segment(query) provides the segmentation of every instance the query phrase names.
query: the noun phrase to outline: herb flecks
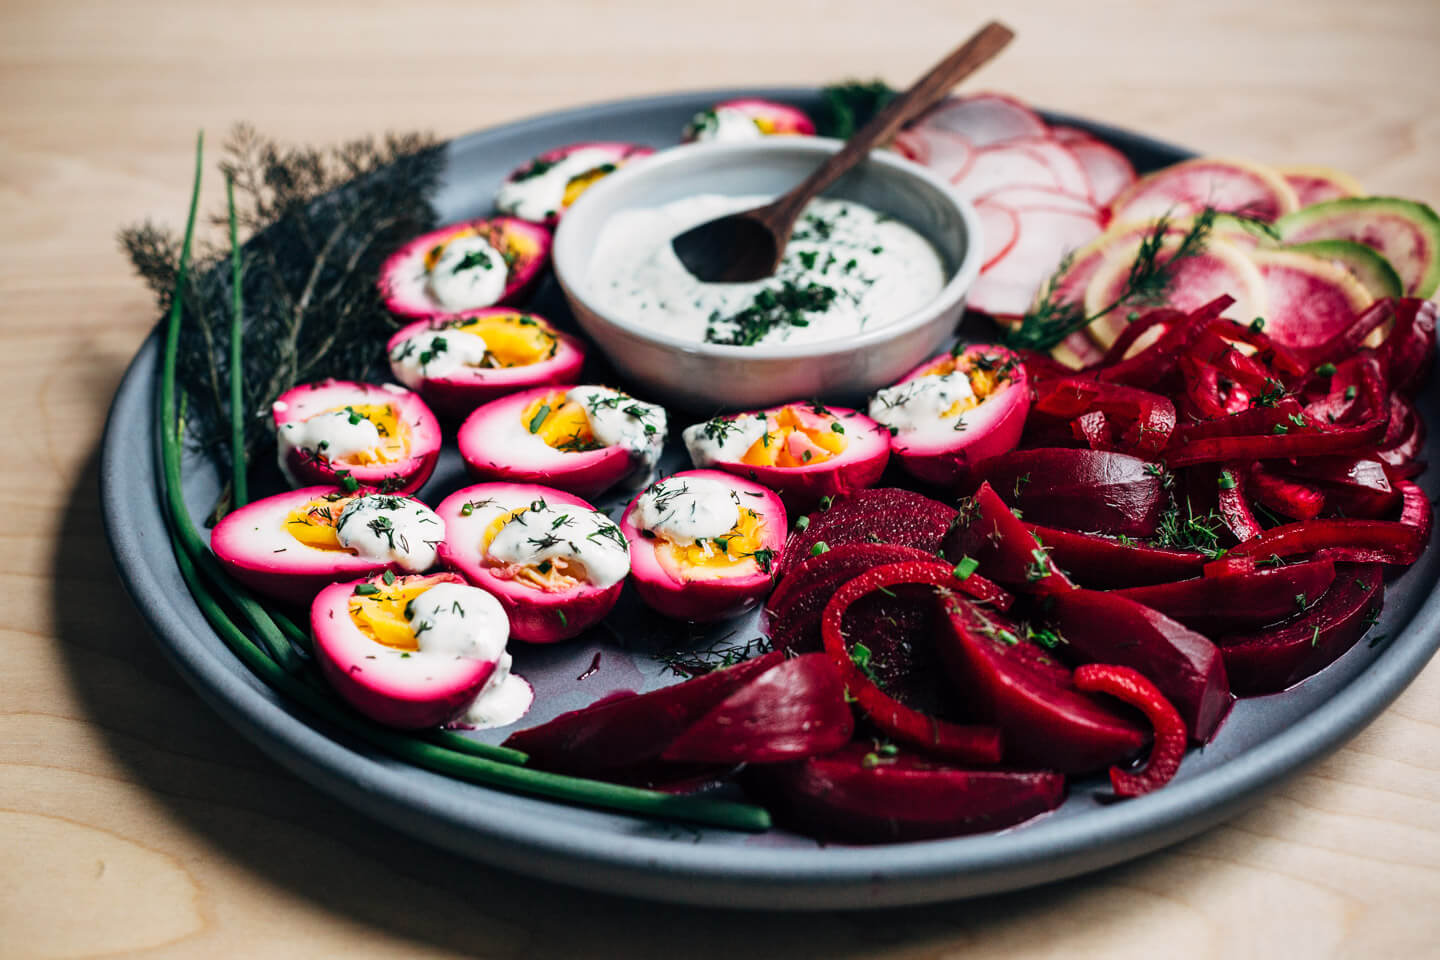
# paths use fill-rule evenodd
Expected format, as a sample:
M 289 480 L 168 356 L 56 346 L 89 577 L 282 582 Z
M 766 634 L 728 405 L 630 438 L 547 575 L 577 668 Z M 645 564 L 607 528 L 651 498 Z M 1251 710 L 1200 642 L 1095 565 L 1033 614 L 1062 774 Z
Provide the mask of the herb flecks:
M 706 342 L 727 345 L 751 346 L 758 342 L 775 329 L 810 325 L 809 314 L 823 313 L 833 304 L 838 294 L 835 288 L 812 282 L 802 286 L 791 279 L 784 279 L 776 289 L 766 288 L 757 293 L 750 306 L 729 317 L 712 315 L 705 334 Z

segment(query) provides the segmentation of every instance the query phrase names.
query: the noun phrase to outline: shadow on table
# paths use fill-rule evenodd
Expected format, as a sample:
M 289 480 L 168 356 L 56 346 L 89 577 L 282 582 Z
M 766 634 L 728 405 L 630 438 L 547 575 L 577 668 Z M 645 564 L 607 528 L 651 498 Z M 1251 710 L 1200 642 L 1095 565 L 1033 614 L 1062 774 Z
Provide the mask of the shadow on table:
M 1117 886 L 1121 870 L 1028 892 L 960 903 L 873 913 L 852 911 L 815 914 L 745 913 L 644 903 L 565 888 L 486 867 L 414 840 L 352 811 L 283 770 L 218 718 L 185 684 L 165 660 L 119 582 L 105 541 L 98 507 L 97 455 L 91 455 L 66 506 L 55 554 L 53 612 L 71 683 L 113 755 L 198 844 L 253 875 L 233 900 L 209 905 L 208 912 L 224 925 L 226 910 L 245 911 L 245 928 L 255 925 L 254 911 L 274 911 L 275 929 L 315 929 L 285 915 L 319 910 L 397 941 L 396 952 L 402 955 L 420 946 L 497 956 L 620 957 L 848 956 L 883 951 L 894 956 L 977 943 L 1040 946 L 1068 935 L 1053 924 L 1057 905 L 1074 900 L 1092 917 L 1124 915 L 1113 900 L 1130 901 L 1136 893 Z

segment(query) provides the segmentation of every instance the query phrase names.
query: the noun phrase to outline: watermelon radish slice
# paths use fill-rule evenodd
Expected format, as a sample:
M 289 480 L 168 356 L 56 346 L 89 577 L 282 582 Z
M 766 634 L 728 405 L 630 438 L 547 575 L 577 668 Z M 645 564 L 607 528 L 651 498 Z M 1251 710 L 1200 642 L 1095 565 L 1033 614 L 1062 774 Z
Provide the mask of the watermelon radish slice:
M 1175 267 L 1166 300 L 1166 306 L 1183 311 L 1192 311 L 1225 293 L 1236 298 L 1223 315 L 1235 321 L 1247 323 L 1255 317 L 1266 315 L 1266 286 L 1261 274 L 1245 251 L 1215 238 L 1200 253 L 1186 258 Z M 1093 275 L 1085 293 L 1085 312 L 1097 318 L 1086 330 L 1103 348 L 1111 346 L 1128 324 L 1127 317 L 1132 308 L 1120 306 L 1101 316 L 1103 310 L 1122 295 L 1141 242 L 1114 251 Z M 1179 241 L 1167 241 L 1168 248 L 1172 251 Z M 1163 250 L 1160 256 L 1168 258 Z
M 1214 158 L 1198 158 L 1176 164 L 1141 178 L 1115 198 L 1110 208 L 1116 220 L 1148 220 L 1166 215 L 1177 216 L 1196 215 L 1208 206 L 1223 212 L 1238 212 L 1270 222 L 1297 209 L 1300 205 L 1291 187 L 1271 168 L 1243 161 Z
M 1404 296 L 1404 286 L 1397 272 L 1386 259 L 1370 247 L 1348 240 L 1320 240 L 1287 246 L 1283 249 L 1302 253 L 1338 264 L 1346 269 L 1377 299 Z
M 992 93 L 983 93 L 971 96 L 944 100 L 911 125 L 911 130 L 936 129 L 960 135 L 976 147 L 983 147 L 1025 137 L 1044 137 L 1048 131 L 1046 123 L 1033 111 L 1011 98 Z
M 953 182 L 964 176 L 975 156 L 975 147 L 964 137 L 951 131 L 931 126 L 918 126 L 903 131 L 895 137 L 891 145 L 906 157 L 931 169 L 938 175 Z
M 998 187 L 976 199 L 977 208 L 980 204 L 996 204 L 1012 210 L 1037 209 L 1054 209 L 1092 215 L 1096 215 L 1098 211 L 1094 203 L 1082 196 L 1059 189 L 1024 185 Z
M 968 303 L 971 308 L 996 316 L 1019 316 L 1024 314 L 1067 255 L 1091 242 L 1101 231 L 1099 217 L 1079 213 L 1045 209 L 1015 210 L 1020 226 L 1015 246 L 977 279 L 969 294 Z
M 1364 196 L 1366 192 L 1361 184 L 1348 174 L 1341 171 L 1321 166 L 1300 165 L 1277 168 L 1279 172 L 1295 192 L 1302 209 L 1315 204 L 1341 198 Z
M 1292 244 L 1331 239 L 1351 240 L 1372 248 L 1385 257 L 1399 275 L 1409 296 L 1428 298 L 1440 287 L 1440 217 L 1427 205 L 1400 198 L 1369 197 L 1365 198 L 1344 198 L 1313 205 L 1283 218 L 1275 224 L 1283 241 Z
M 1115 251 L 1128 249 L 1154 230 L 1154 224 L 1137 222 L 1110 225 L 1105 232 L 1088 244 L 1075 251 L 1064 274 L 1056 278 L 1055 293 L 1060 302 L 1082 302 L 1087 288 L 1092 277 Z M 1185 231 L 1173 223 L 1166 229 L 1167 236 L 1181 237 Z
M 984 244 L 984 256 L 981 268 L 982 272 L 987 270 L 1007 254 L 1014 247 L 1019 235 L 1019 218 L 1015 211 L 996 202 L 988 202 L 982 199 L 974 204 L 980 219 Z
M 1309 348 L 1321 344 L 1352 323 L 1357 315 L 1370 306 L 1374 299 L 1361 283 L 1345 268 L 1303 253 L 1281 250 L 1256 250 L 1249 254 L 1264 280 L 1266 308 L 1254 315 L 1265 317 L 1265 333 L 1288 348 Z
M 1075 140 L 1059 140 L 1078 161 L 1090 184 L 1092 197 L 1097 204 L 1106 205 L 1136 181 L 1136 173 L 1130 161 L 1119 151 L 1104 142 L 1088 138 Z
M 1076 192 L 1066 185 L 1065 179 L 1039 151 L 1022 146 L 1005 144 L 976 150 L 972 161 L 961 177 L 951 180 L 959 194 L 972 199 L 1003 187 L 1024 185 L 1072 192 Z M 1075 193 L 1081 198 L 1088 199 L 1088 191 Z
M 898 750 L 894 745 L 860 741 L 832 754 L 795 763 L 752 771 L 748 784 L 787 823 L 803 833 L 835 841 L 853 843 L 880 843 L 921 840 L 1003 829 L 1060 806 L 1065 794 L 1065 777 L 1052 771 L 1024 771 L 960 768 Z

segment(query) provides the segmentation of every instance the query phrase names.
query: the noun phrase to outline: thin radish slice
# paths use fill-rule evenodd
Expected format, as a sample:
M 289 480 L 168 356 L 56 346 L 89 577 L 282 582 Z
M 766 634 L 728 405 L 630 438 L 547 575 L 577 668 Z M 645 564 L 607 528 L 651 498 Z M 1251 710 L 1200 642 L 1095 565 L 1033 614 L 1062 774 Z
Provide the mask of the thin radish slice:
M 1098 239 L 1076 251 L 1064 275 L 1057 279 L 1056 294 L 1059 302 L 1083 302 L 1085 292 L 1091 279 L 1114 251 L 1131 247 L 1155 228 L 1149 223 L 1112 224 Z M 1167 231 L 1167 236 L 1180 237 L 1184 231 L 1172 225 Z
M 1222 315 L 1238 322 L 1249 323 L 1254 317 L 1266 315 L 1266 285 L 1258 270 L 1245 251 L 1218 239 L 1211 241 L 1201 253 L 1187 258 L 1175 266 L 1165 302 L 1167 306 L 1186 312 L 1199 308 L 1225 293 L 1236 299 Z M 1116 250 L 1095 273 L 1086 289 L 1085 308 L 1088 315 L 1098 315 L 1123 293 L 1141 241 L 1135 241 L 1132 245 Z M 1091 338 L 1107 349 L 1128 325 L 1127 316 L 1131 308 L 1120 307 L 1097 319 L 1087 329 Z M 1166 243 L 1172 252 L 1178 240 Z
M 1060 179 L 1051 166 L 1037 152 L 1021 147 L 999 146 L 977 150 L 969 167 L 959 179 L 951 179 L 957 191 L 968 198 L 974 198 L 1004 187 L 1024 185 L 1058 190 L 1063 189 Z
M 1087 215 L 1098 215 L 1097 206 L 1083 197 L 1057 189 L 1024 185 L 1017 185 L 997 188 L 975 199 L 976 205 L 991 203 L 1002 205 L 1012 210 L 1031 209 L 1044 209 L 1070 211 Z
M 1267 291 L 1268 309 L 1262 315 L 1266 318 L 1265 333 L 1283 345 L 1303 349 L 1324 343 L 1354 322 L 1356 316 L 1371 305 L 1373 298 L 1363 285 L 1341 265 L 1294 251 L 1256 250 L 1249 254 L 1261 273 Z
M 1278 171 L 1295 192 L 1301 208 L 1317 203 L 1347 197 L 1364 196 L 1366 192 L 1362 185 L 1353 177 L 1341 171 L 1321 166 L 1299 165 L 1278 168 Z
M 990 92 L 967 97 L 947 99 L 930 110 L 912 128 L 933 128 L 961 135 L 977 148 L 1025 137 L 1045 136 L 1048 129 L 1044 121 L 1030 109 L 1007 97 Z
M 964 137 L 947 130 L 930 127 L 913 127 L 898 134 L 891 145 L 908 158 L 930 168 L 938 175 L 952 181 L 964 176 L 974 156 L 975 148 Z
M 1094 201 L 1102 205 L 1109 203 L 1136 180 L 1136 173 L 1130 161 L 1118 150 L 1098 140 L 1085 139 L 1066 142 L 1060 141 L 1078 161 L 1089 180 Z
M 1088 199 L 1092 198 L 1093 190 L 1090 180 L 1079 160 L 1069 148 L 1048 138 L 1034 138 L 1014 142 L 1006 146 L 1019 146 L 1036 155 L 1054 172 L 1059 188 L 1064 191 Z
M 1240 212 L 1269 222 L 1298 208 L 1298 201 L 1293 190 L 1278 173 L 1271 168 L 1249 162 L 1216 158 L 1198 158 L 1171 166 L 1141 178 L 1114 199 L 1111 210 L 1115 218 L 1147 220 L 1165 215 L 1178 216 L 1196 215 L 1207 206 L 1223 212 Z
M 1018 316 L 1025 313 L 1041 287 L 1054 273 L 1066 255 L 1090 242 L 1101 232 L 1097 217 L 1072 212 L 1049 210 L 1015 211 L 1020 227 L 1015 246 L 978 278 L 969 295 L 969 305 L 974 309 L 998 316 Z
M 1019 220 L 1015 211 L 998 203 L 982 201 L 975 203 L 975 208 L 980 218 L 984 243 L 984 257 L 981 270 L 987 270 L 1002 258 L 1014 247 L 1019 235 Z
M 1049 129 L 1049 135 L 1058 142 L 1069 145 L 1090 142 L 1098 142 L 1095 136 L 1078 128 L 1062 125 L 1051 125 Z

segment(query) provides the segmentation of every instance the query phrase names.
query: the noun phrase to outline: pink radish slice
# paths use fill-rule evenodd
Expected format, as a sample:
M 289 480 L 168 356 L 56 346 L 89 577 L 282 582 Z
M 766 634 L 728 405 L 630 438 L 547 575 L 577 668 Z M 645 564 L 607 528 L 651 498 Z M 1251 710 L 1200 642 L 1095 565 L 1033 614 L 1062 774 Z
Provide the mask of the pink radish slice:
M 1236 299 L 1223 315 L 1238 322 L 1247 323 L 1257 316 L 1265 316 L 1267 286 L 1245 251 L 1216 239 L 1211 241 L 1203 252 L 1187 258 L 1175 266 L 1165 302 L 1166 306 L 1186 312 L 1196 309 L 1224 293 Z M 1098 315 L 1122 294 L 1139 245 L 1137 241 L 1128 247 L 1117 249 L 1094 274 L 1085 292 L 1085 309 L 1089 315 Z M 1087 328 L 1090 337 L 1107 349 L 1127 326 L 1130 308 L 1120 307 L 1099 318 Z
M 1301 208 L 1314 204 L 1335 199 L 1366 195 L 1363 186 L 1351 176 L 1341 171 L 1319 166 L 1280 167 L 1279 172 L 1295 192 Z
M 1239 212 L 1268 221 L 1299 208 L 1295 193 L 1279 174 L 1267 167 L 1246 162 L 1214 158 L 1198 158 L 1173 165 L 1141 178 L 1114 199 L 1111 212 L 1117 220 L 1146 220 L 1169 214 L 1173 217 L 1195 215 L 1208 206 L 1223 212 Z
M 1093 135 L 1081 129 L 1064 125 L 1051 125 L 1049 129 L 1050 136 L 1058 142 L 1069 145 L 1088 142 L 1098 142 Z
M 1087 139 L 1068 142 L 1061 141 L 1080 164 L 1089 180 L 1094 200 L 1097 204 L 1106 205 L 1136 180 L 1136 173 L 1128 158 L 1111 146 L 1096 140 Z
M 951 181 L 959 192 L 968 198 L 974 198 L 1004 187 L 1024 185 L 1059 190 L 1063 188 L 1059 178 L 1052 167 L 1037 152 L 1021 147 L 999 146 L 977 150 L 970 165 L 961 177 Z
M 947 99 L 933 108 L 915 124 L 913 128 L 933 128 L 961 135 L 977 148 L 1025 137 L 1044 136 L 1047 132 L 1047 124 L 1031 110 L 1008 97 L 991 93 L 984 93 L 967 97 Z
M 952 181 L 964 176 L 974 156 L 974 147 L 963 137 L 948 130 L 926 127 L 913 127 L 898 134 L 893 141 L 893 146 L 910 159 L 930 168 L 938 175 Z
M 1016 243 L 1005 255 L 978 278 L 969 295 L 969 305 L 974 309 L 995 315 L 1021 316 L 1029 307 L 1041 287 L 1057 269 L 1065 255 L 1087 244 L 1100 233 L 1098 217 L 1079 213 L 1044 209 L 1015 211 L 1019 226 Z
M 1329 261 L 1290 251 L 1255 250 L 1250 253 L 1264 280 L 1268 303 L 1265 333 L 1287 347 L 1309 348 L 1325 342 L 1353 322 L 1354 318 L 1371 304 L 1373 298 L 1361 283 L 1343 267 Z
M 987 270 L 1010 251 L 1016 243 L 1019 232 L 1019 219 L 1014 211 L 997 203 L 988 203 L 982 200 L 975 203 L 975 208 L 980 218 L 984 241 L 984 258 L 981 271 Z
M 1019 146 L 1036 155 L 1054 172 L 1059 188 L 1064 191 L 1081 197 L 1090 198 L 1093 192 L 1090 180 L 1080 162 L 1068 148 L 1047 137 L 1021 140 L 1005 146 Z
M 998 204 L 1013 210 L 1030 209 L 1046 209 L 1068 211 L 1094 216 L 1098 214 L 1096 206 L 1083 197 L 1057 189 L 1024 185 L 997 188 L 975 199 L 977 207 L 982 204 Z

